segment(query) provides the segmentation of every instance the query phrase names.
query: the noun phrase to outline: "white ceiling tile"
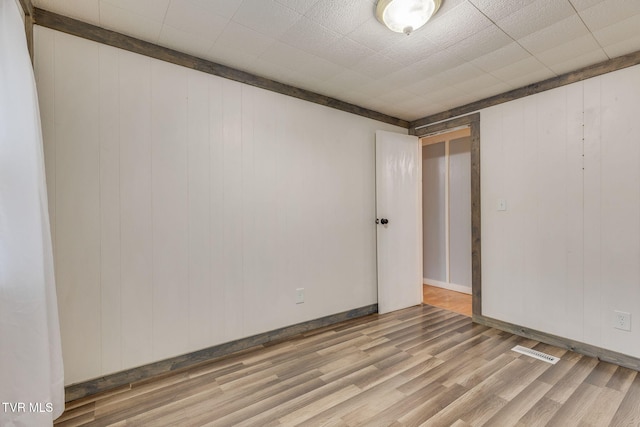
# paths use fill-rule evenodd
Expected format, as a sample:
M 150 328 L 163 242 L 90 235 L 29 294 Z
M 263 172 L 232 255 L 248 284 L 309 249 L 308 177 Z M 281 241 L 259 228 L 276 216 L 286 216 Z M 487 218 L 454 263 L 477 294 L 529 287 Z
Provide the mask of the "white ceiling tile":
M 485 15 L 495 22 L 508 16 L 533 3 L 536 0 L 468 0 L 473 4 Z
M 613 58 L 632 53 L 637 52 L 640 48 L 640 34 L 637 35 L 629 38 L 629 39 L 603 47 L 604 52 L 605 51 L 609 58 Z
M 289 8 L 271 0 L 244 0 L 240 7 L 236 12 L 232 19 L 236 22 L 273 38 L 278 38 L 297 22 L 301 18 L 300 14 Z
M 579 16 L 574 14 L 543 29 L 528 35 L 518 40 L 521 45 L 531 53 L 537 53 L 551 49 L 561 43 L 566 42 L 570 42 L 584 35 L 589 35 L 589 31 L 582 21 Z
M 455 67 L 450 68 L 432 77 L 438 80 L 449 86 L 454 86 L 476 78 L 482 74 L 487 74 L 483 71 L 470 63 L 463 63 Z
M 364 0 L 318 0 L 305 14 L 305 16 L 325 27 L 333 30 L 343 35 L 348 34 L 373 16 L 375 16 L 375 6 L 370 1 Z
M 228 47 L 224 45 L 215 44 L 202 58 L 231 67 L 246 71 L 254 70 L 257 59 L 257 55 L 244 52 L 238 52 L 237 49 Z
M 509 88 L 506 84 L 491 74 L 480 71 L 477 71 L 474 76 L 469 78 L 464 81 L 452 85 L 454 88 L 459 90 L 464 93 L 472 93 L 477 95 L 484 96 L 484 94 L 487 90 L 487 88 L 504 87 Z
M 569 0 L 577 11 L 579 12 L 595 5 L 605 0 Z
M 439 80 L 432 77 L 427 77 L 425 78 L 413 80 L 409 85 L 407 85 L 404 89 L 410 92 L 418 95 L 427 93 L 431 91 L 439 89 L 443 84 Z
M 215 41 L 214 48 L 223 48 L 235 50 L 240 54 L 246 54 L 258 56 L 270 45 L 276 42 L 275 40 L 232 21 L 224 29 Z
M 425 59 L 442 50 L 442 48 L 432 43 L 424 37 L 420 37 L 416 34 L 412 34 L 409 36 L 403 36 L 404 38 L 388 48 L 381 51 L 383 55 L 405 65 L 410 65 Z
M 442 49 L 450 46 L 480 32 L 484 29 L 492 25 L 491 21 L 468 2 L 463 2 L 441 15 L 439 14 L 416 32 L 429 40 L 435 45 Z
M 542 68 L 532 71 L 523 73 L 507 80 L 504 82 L 515 88 L 519 88 L 551 78 L 556 76 L 556 74 L 546 68 Z
M 165 17 L 164 24 L 181 31 L 201 38 L 205 38 L 209 40 L 211 46 L 222 32 L 224 28 L 228 23 L 228 19 L 214 13 L 197 5 L 190 0 L 172 0 Z
M 378 99 L 386 103 L 393 104 L 400 103 L 409 98 L 413 98 L 415 96 L 408 92 L 401 89 L 396 89 L 398 90 L 393 90 L 381 95 Z
M 207 9 L 216 14 L 225 18 L 230 19 L 232 18 L 240 6 L 243 0 L 192 0 L 192 2 L 202 8 Z M 157 0 L 149 0 L 154 2 Z
M 307 52 L 321 57 L 332 53 L 329 47 L 341 39 L 341 35 L 334 31 L 326 28 L 312 21 L 305 17 L 302 17 L 282 35 L 279 40 L 290 45 L 298 48 Z
M 550 70 L 536 58 L 532 57 L 527 58 L 522 60 L 508 65 L 504 67 L 491 71 L 491 74 L 503 81 L 508 82 L 521 76 L 536 72 L 543 70 L 550 73 Z
M 560 44 L 553 48 L 537 54 L 535 56 L 539 61 L 546 65 L 562 63 L 566 61 L 570 58 L 580 56 L 584 54 L 598 50 L 601 48 L 591 34 L 587 34 L 569 42 Z
M 404 68 L 404 65 L 384 56 L 380 54 L 376 54 L 366 58 L 353 65 L 351 68 L 358 72 L 373 78 L 380 78 Z
M 447 51 L 440 51 L 421 61 L 413 65 L 412 69 L 423 76 L 432 76 L 451 69 L 463 64 L 465 60 Z
M 605 0 L 595 5 L 580 12 L 580 16 L 591 31 L 593 32 L 625 20 L 635 15 L 640 14 L 640 0 Z
M 99 25 L 99 4 L 98 0 L 40 0 L 33 2 L 34 6 L 76 19 L 95 25 Z
M 259 59 L 282 65 L 286 67 L 290 70 L 290 75 L 298 75 L 296 74 L 308 75 L 313 78 L 321 80 L 326 80 L 342 71 L 341 67 L 328 61 L 296 48 L 280 42 L 276 42 L 265 49 Z
M 263 58 L 258 58 L 253 62 L 255 69 L 253 72 L 258 75 L 269 78 L 282 83 L 286 83 L 293 73 L 286 65 L 264 60 Z
M 456 98 L 464 95 L 463 92 L 455 88 L 443 85 L 440 88 L 430 91 L 426 94 L 424 94 L 424 98 L 428 101 L 438 103 L 445 104 L 451 100 L 452 98 Z
M 344 69 L 326 81 L 327 85 L 331 88 L 337 88 L 337 90 L 342 91 L 360 90 L 364 87 L 374 84 L 375 80 L 362 74 L 348 69 Z
M 512 42 L 504 47 L 470 61 L 475 65 L 484 70 L 490 72 L 507 66 L 525 59 L 531 57 L 531 54 L 524 49 L 516 42 Z
M 605 61 L 609 58 L 602 49 L 598 48 L 598 49 L 588 52 L 576 57 L 571 57 L 570 59 L 554 63 L 548 63 L 547 65 L 551 70 L 557 74 L 562 74 L 604 61 Z
M 119 32 L 123 32 L 130 36 L 151 42 L 158 43 L 162 25 L 161 23 L 136 14 L 128 10 L 122 9 L 105 2 L 100 2 L 100 25 L 104 28 Z
M 276 0 L 276 2 L 288 7 L 293 10 L 301 14 L 306 13 L 314 4 L 318 2 L 318 0 Z
M 497 21 L 498 26 L 514 39 L 520 39 L 528 35 L 543 29 L 576 13 L 570 3 L 565 0 L 536 0 L 525 7 L 520 9 L 504 18 Z
M 134 13 L 140 16 L 144 16 L 148 19 L 160 22 L 163 22 L 170 2 L 170 0 L 138 0 L 134 1 L 128 0 L 100 0 L 101 3 L 106 3 Z
M 369 48 L 377 51 L 381 51 L 407 38 L 406 35 L 390 31 L 375 18 L 371 18 L 363 22 L 363 23 L 348 34 L 349 38 Z
M 640 40 L 637 38 L 640 37 L 640 31 L 637 30 L 640 28 L 640 13 L 629 18 L 612 25 L 602 28 L 594 33 L 594 36 L 601 46 L 608 47 L 615 44 L 624 43 L 628 44 L 630 49 L 632 49 L 624 53 L 640 50 Z
M 375 55 L 375 51 L 364 46 L 346 37 L 343 37 L 327 47 L 327 49 L 322 51 L 323 57 L 334 63 L 345 67 L 349 67 L 358 62 L 363 60 L 368 57 Z
M 161 30 L 158 42 L 160 45 L 196 56 L 201 57 L 207 56 L 209 51 L 213 44 L 213 41 L 207 38 L 201 37 L 192 33 L 164 25 Z
M 495 26 L 489 26 L 476 34 L 461 41 L 446 49 L 468 61 L 469 61 L 495 51 L 508 45 L 514 41 L 501 30 Z

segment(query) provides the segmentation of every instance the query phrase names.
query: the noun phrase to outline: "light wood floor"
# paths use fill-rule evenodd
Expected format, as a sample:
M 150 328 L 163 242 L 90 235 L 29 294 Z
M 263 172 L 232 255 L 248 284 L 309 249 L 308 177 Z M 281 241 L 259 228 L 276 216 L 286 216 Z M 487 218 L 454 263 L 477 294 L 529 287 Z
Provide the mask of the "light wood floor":
M 472 297 L 470 294 L 466 294 L 445 289 L 424 284 L 423 287 L 423 303 L 448 310 L 471 317 L 472 315 Z
M 470 318 L 429 306 L 420 306 L 384 315 L 373 315 L 314 331 L 294 339 L 255 348 L 190 369 L 68 404 L 57 425 L 128 426 L 258 426 L 294 425 L 311 426 L 515 426 L 640 426 L 640 375 L 635 371 L 472 323 Z M 510 351 L 518 343 L 562 358 L 554 365 Z

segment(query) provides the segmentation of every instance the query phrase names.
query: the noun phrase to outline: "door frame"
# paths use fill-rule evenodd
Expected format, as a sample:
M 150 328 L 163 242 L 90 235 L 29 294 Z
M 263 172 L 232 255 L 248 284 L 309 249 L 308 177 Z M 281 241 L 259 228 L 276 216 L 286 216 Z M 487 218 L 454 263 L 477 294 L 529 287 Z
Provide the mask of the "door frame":
M 481 292 L 481 199 L 480 172 L 480 113 L 476 113 L 433 124 L 417 128 L 411 128 L 408 133 L 420 138 L 428 135 L 453 129 L 464 126 L 468 126 L 470 130 L 471 146 L 471 216 L 472 284 L 472 318 L 482 315 Z

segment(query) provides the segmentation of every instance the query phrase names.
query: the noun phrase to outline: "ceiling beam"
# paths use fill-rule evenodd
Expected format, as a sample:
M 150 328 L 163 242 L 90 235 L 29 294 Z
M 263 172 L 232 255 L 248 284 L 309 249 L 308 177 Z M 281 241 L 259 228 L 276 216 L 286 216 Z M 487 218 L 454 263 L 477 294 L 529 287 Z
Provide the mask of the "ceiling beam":
M 93 25 L 38 8 L 34 8 L 35 24 L 93 41 L 168 62 L 210 74 L 271 91 L 361 116 L 405 128 L 409 127 L 410 122 L 307 90 L 299 88 L 217 63 L 174 50 Z
M 570 72 L 536 83 L 464 105 L 450 110 L 425 117 L 411 122 L 409 127 L 410 133 L 415 134 L 416 127 L 417 128 L 480 110 L 489 107 L 559 87 L 632 66 L 640 64 L 640 51 L 611 59 Z

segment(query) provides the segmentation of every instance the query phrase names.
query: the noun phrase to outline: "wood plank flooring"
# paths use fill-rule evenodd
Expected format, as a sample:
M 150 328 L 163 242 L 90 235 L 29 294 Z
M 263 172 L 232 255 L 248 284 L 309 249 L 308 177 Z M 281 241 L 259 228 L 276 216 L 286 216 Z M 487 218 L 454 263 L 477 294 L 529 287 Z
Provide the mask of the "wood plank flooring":
M 472 315 L 472 295 L 453 291 L 425 284 L 423 287 L 423 303 L 451 311 L 471 317 Z
M 69 403 L 66 411 L 56 422 L 56 426 L 329 426 L 563 426 L 640 426 L 640 375 L 635 371 L 473 323 L 470 318 L 427 305 L 382 315 L 373 315 L 322 328 L 285 341 L 260 346 L 182 371 Z M 555 366 L 509 350 L 518 343 L 562 358 Z

